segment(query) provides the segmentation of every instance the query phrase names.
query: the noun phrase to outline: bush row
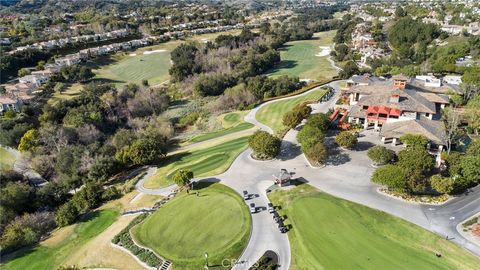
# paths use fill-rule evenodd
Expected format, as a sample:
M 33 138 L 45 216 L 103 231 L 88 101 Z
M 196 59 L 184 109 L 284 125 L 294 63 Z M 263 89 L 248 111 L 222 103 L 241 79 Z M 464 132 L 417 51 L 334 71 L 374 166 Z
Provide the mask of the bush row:
M 163 261 L 159 258 L 151 251 L 147 249 L 137 246 L 131 238 L 130 229 L 144 220 L 149 214 L 142 214 L 137 217 L 126 227 L 118 234 L 112 239 L 112 243 L 123 247 L 127 249 L 139 259 L 143 262 L 152 267 L 159 267 Z

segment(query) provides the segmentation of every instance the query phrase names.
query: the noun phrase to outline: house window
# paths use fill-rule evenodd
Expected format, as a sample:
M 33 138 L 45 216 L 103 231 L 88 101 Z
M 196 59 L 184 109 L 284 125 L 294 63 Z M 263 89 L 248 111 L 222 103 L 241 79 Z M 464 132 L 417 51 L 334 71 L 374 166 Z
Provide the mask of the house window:
M 379 117 L 386 118 L 387 116 L 387 114 L 380 113 L 379 116 Z
M 428 117 L 430 116 L 430 113 L 426 113 L 425 116 Z
M 368 106 L 364 105 L 363 108 L 365 110 L 369 109 L 368 108 Z
M 389 118 L 398 119 L 399 117 L 400 116 L 393 115 L 389 115 Z

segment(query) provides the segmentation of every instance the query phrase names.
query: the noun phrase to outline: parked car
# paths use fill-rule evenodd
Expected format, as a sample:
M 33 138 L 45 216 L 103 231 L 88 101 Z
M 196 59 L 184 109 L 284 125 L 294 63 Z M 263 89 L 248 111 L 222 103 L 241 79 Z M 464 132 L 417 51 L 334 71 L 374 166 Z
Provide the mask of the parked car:
M 251 214 L 256 213 L 256 208 L 255 203 L 251 203 L 250 206 L 250 212 L 253 213 Z
M 285 226 L 281 227 L 279 229 L 281 233 L 285 233 L 289 231 L 288 230 Z
M 278 213 L 274 211 L 273 214 L 273 218 L 274 220 L 280 217 Z
M 270 213 L 274 213 L 275 211 L 274 207 L 272 203 L 268 203 L 268 212 Z
M 250 196 L 246 190 L 243 191 L 243 196 L 244 200 L 248 200 Z

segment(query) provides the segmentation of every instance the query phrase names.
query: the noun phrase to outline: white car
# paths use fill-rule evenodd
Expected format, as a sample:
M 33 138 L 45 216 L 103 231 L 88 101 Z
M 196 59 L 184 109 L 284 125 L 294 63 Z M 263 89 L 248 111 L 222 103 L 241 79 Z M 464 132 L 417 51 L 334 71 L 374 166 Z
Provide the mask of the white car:
M 255 203 L 251 203 L 250 206 L 250 212 L 253 213 L 251 214 L 256 213 L 256 208 Z

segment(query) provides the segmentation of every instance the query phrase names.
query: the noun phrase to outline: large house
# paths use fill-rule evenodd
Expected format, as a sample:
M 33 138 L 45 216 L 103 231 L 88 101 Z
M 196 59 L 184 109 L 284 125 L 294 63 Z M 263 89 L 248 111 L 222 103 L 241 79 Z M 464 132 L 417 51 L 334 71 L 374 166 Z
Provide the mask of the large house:
M 415 81 L 419 79 L 411 79 L 402 75 L 398 75 L 388 79 L 366 76 L 354 76 L 348 82 L 349 87 L 345 92 L 349 99 L 348 123 L 360 125 L 366 129 L 372 129 L 379 131 L 383 142 L 391 141 L 394 145 L 400 143 L 399 138 L 403 135 L 409 133 L 425 135 L 429 140 L 432 147 L 438 146 L 440 150 L 445 143 L 445 133 L 443 123 L 439 121 L 442 109 L 449 104 L 449 97 L 443 94 L 439 94 L 434 91 L 429 91 L 430 87 L 421 88 Z
M 4 114 L 3 113 L 8 110 L 12 110 L 16 112 L 19 112 L 21 107 L 21 101 L 17 98 L 12 98 L 5 96 L 0 96 L 0 114 Z

